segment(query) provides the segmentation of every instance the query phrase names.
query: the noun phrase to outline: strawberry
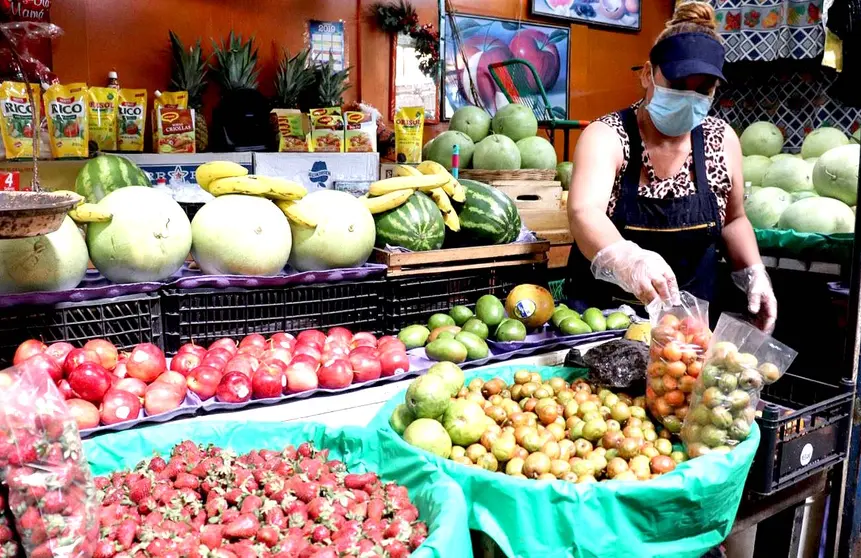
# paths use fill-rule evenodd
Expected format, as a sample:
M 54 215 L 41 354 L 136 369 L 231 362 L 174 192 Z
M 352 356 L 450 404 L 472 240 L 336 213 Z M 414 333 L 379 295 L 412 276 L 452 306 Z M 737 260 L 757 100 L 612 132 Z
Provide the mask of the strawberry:
M 287 461 L 281 461 L 272 471 L 281 477 L 286 478 L 291 477 L 295 471 L 293 464 Z
M 238 505 L 243 495 L 243 491 L 238 488 L 234 488 L 227 491 L 224 496 L 227 502 L 232 505 Z
M 253 514 L 249 513 L 241 513 L 239 517 L 227 524 L 226 523 L 224 534 L 229 538 L 233 538 L 246 539 L 254 537 L 257 533 L 259 529 L 259 522 Z
M 260 528 L 256 536 L 257 541 L 262 543 L 271 548 L 277 544 L 279 539 L 279 531 L 275 527 L 266 525 Z
M 0 527 L 0 545 L 4 544 L 12 540 L 13 540 L 14 534 L 8 525 L 2 524 Z
M 224 525 L 210 524 L 203 526 L 200 532 L 200 543 L 210 549 L 215 549 L 221 546 L 223 539 Z
M 163 557 L 168 550 L 166 540 L 160 538 L 156 538 L 151 541 L 146 547 L 146 552 L 151 556 L 159 557 Z
M 150 481 L 145 479 L 136 482 L 129 488 L 129 499 L 136 504 L 138 504 L 146 498 L 150 497 L 152 490 L 152 485 Z
M 384 547 L 385 552 L 387 552 L 390 558 L 405 558 L 409 556 L 410 552 L 409 548 L 405 544 L 399 540 L 394 540 L 387 543 Z
M 149 461 L 148 469 L 153 472 L 158 473 L 162 472 L 166 467 L 166 463 L 164 459 L 159 456 L 155 456 Z
M 410 504 L 395 512 L 395 518 L 399 518 L 404 519 L 407 523 L 411 523 L 415 522 L 418 518 L 418 511 L 416 507 Z
M 323 497 L 317 497 L 310 501 L 307 506 L 309 517 L 316 521 L 321 518 L 328 518 L 334 511 L 332 506 L 328 500 Z
M 362 489 L 367 485 L 377 481 L 377 475 L 374 473 L 366 473 L 364 474 L 349 474 L 344 477 L 343 482 L 347 489 Z
M 381 520 L 383 516 L 385 509 L 385 505 L 383 501 L 377 498 L 373 498 L 368 502 L 367 511 L 367 515 L 368 519 L 377 522 Z
M 317 480 L 324 471 L 325 465 L 320 459 L 316 458 L 304 459 L 299 462 L 299 468 L 307 475 L 310 480 Z
M 110 541 L 106 540 L 102 540 L 97 542 L 93 551 L 93 558 L 111 558 L 115 555 L 116 551 L 114 544 Z
M 174 487 L 178 489 L 186 488 L 195 489 L 199 487 L 200 481 L 198 477 L 194 475 L 187 473 L 179 473 L 174 483 Z
M 401 518 L 394 518 L 392 521 L 384 531 L 384 537 L 396 539 L 403 541 L 408 540 L 412 530 L 408 521 Z
M 253 494 L 250 494 L 243 499 L 242 504 L 240 510 L 241 513 L 256 513 L 260 508 L 263 502 L 261 498 Z
M 347 519 L 354 519 L 360 521 L 362 521 L 367 518 L 368 514 L 368 504 L 367 500 L 362 502 L 351 502 L 346 515 Z
M 318 525 L 313 529 L 311 537 L 314 542 L 322 542 L 330 537 L 331 534 L 328 528 L 323 525 Z
M 300 444 L 297 450 L 297 454 L 302 457 L 309 457 L 315 452 L 311 444 L 307 442 Z
M 409 546 L 412 551 L 416 549 L 423 544 L 427 537 L 427 531 L 425 527 L 424 532 L 414 528 L 413 534 L 411 536 L 409 540 Z M 424 523 L 417 523 L 414 527 L 424 526 Z
M 292 482 L 290 487 L 299 499 L 306 503 L 317 497 L 319 494 L 320 488 L 318 483 L 302 481 L 299 477 L 292 477 L 293 482 Z
M 264 513 L 264 520 L 267 525 L 270 525 L 280 530 L 286 527 L 287 522 L 283 512 L 280 507 L 269 507 Z
M 208 497 L 205 506 L 205 510 L 209 518 L 215 517 L 221 514 L 228 507 L 228 503 L 223 497 L 219 496 L 213 492 L 209 494 L 214 497 Z
M 228 508 L 222 513 L 221 520 L 222 524 L 227 524 L 233 521 L 239 517 L 239 511 L 234 508 Z
M 116 540 L 122 550 L 126 550 L 130 548 L 134 542 L 137 526 L 134 520 L 128 519 L 122 521 L 116 530 Z
M 309 556 L 309 558 L 338 558 L 338 555 L 333 548 L 328 547 L 324 548 L 318 550 L 314 553 Z

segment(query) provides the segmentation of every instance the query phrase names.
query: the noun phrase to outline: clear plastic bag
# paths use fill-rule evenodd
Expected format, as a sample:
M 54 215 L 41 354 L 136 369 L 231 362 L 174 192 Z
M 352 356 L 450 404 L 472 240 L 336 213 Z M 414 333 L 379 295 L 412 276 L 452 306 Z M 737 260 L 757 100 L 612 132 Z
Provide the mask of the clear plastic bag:
M 647 373 L 646 403 L 651 413 L 671 434 L 678 434 L 687 415 L 694 386 L 703 368 L 706 352 L 712 335 L 708 327 L 708 302 L 698 299 L 689 293 L 681 292 L 679 305 L 669 306 L 658 299 L 647 307 L 652 325 L 651 340 Z
M 727 314 L 722 314 L 713 336 L 713 342 L 708 351 L 702 373 L 695 384 L 689 412 L 682 427 L 681 437 L 691 458 L 713 451 L 729 451 L 748 437 L 754 419 L 762 387 L 778 380 L 789 367 L 797 355 L 796 351 L 777 341 L 747 322 Z
M 85 457 L 75 421 L 51 378 L 42 371 L 23 372 L 16 367 L 0 372 L 0 475 L 9 489 L 8 503 L 14 517 L 16 530 L 27 556 L 75 558 L 92 556 L 94 543 L 98 540 L 97 504 L 93 479 Z

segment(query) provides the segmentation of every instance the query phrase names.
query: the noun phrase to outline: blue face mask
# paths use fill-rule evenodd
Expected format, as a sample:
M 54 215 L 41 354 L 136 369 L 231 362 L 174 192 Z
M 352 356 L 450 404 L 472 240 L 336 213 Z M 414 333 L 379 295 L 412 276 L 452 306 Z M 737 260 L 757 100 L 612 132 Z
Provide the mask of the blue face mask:
M 675 137 L 688 133 L 701 124 L 707 115 L 712 103 L 712 97 L 693 91 L 677 90 L 660 86 L 655 83 L 653 97 L 646 107 L 652 121 L 657 129 L 666 136 Z

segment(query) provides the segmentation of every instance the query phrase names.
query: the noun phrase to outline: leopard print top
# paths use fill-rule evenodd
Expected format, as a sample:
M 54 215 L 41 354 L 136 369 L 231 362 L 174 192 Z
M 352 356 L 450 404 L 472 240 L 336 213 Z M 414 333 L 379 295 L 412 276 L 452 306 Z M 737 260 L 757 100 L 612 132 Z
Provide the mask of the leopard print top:
M 731 188 L 731 178 L 727 168 L 725 154 L 723 148 L 726 123 L 722 120 L 709 115 L 702 124 L 704 133 L 707 179 L 716 196 L 722 224 L 725 219 L 727 201 Z M 644 197 L 661 198 L 661 199 L 687 196 L 695 193 L 696 187 L 692 177 L 692 154 L 688 156 L 680 169 L 674 176 L 667 178 L 659 178 L 652 167 L 649 152 L 643 147 L 643 165 L 648 177 L 648 183 L 639 185 L 639 195 Z M 624 159 L 614 184 L 607 212 L 608 216 L 612 216 L 621 191 L 621 182 L 627 166 L 630 155 L 630 140 L 624 128 L 620 114 L 616 112 L 597 119 L 611 128 L 617 133 L 622 144 Z M 633 109 L 638 108 L 642 101 L 632 104 Z

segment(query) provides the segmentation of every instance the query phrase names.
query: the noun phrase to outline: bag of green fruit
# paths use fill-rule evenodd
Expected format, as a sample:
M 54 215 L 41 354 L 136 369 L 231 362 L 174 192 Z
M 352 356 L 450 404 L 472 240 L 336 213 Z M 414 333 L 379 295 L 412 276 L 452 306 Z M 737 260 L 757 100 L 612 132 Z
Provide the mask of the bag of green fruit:
M 713 452 L 728 452 L 734 447 L 748 438 L 754 420 L 760 393 L 763 387 L 778 380 L 794 360 L 798 353 L 750 324 L 723 313 L 715 330 L 702 372 L 694 386 L 689 412 L 686 417 L 681 432 L 681 437 L 691 458 Z
M 691 394 L 697 379 L 702 371 L 706 352 L 711 338 L 711 333 L 708 327 L 708 302 L 683 291 L 680 295 L 680 304 L 671 306 L 658 299 L 649 304 L 647 308 L 652 326 L 649 361 L 647 372 L 646 402 L 651 414 L 673 434 L 679 434 L 689 409 Z

